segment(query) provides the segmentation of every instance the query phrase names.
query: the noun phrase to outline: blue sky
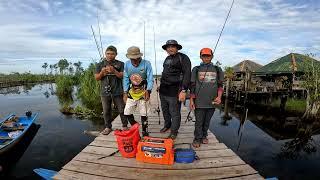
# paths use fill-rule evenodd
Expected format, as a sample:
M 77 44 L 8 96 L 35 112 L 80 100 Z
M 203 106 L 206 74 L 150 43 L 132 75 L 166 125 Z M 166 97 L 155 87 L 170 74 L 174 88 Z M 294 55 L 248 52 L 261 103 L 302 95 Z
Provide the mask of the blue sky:
M 72 62 L 82 61 L 85 66 L 97 60 L 99 56 L 91 33 L 90 24 L 94 27 L 97 33 L 97 15 L 99 11 L 103 46 L 114 45 L 118 48 L 118 59 L 126 61 L 125 54 L 128 47 L 134 45 L 138 46 L 143 50 L 143 22 L 146 22 L 146 42 L 145 53 L 146 59 L 150 60 L 154 67 L 153 28 L 155 28 L 157 61 L 158 72 L 162 72 L 162 64 L 167 53 L 160 48 L 167 39 L 176 39 L 183 47 L 182 51 L 190 57 L 193 65 L 199 64 L 199 50 L 203 47 L 209 47 L 213 48 L 232 0 L 217 0 L 213 1 L 201 0 L 194 1 L 190 0 L 108 0 L 54 0 L 11 0 L 9 1 L 0 1 L 0 72 L 4 73 L 29 71 L 39 73 L 44 71 L 41 67 L 43 63 L 54 64 L 61 58 L 65 58 Z M 245 59 L 253 60 L 263 65 L 290 52 L 295 52 L 304 54 L 312 52 L 318 54 L 317 58 L 319 59 L 320 49 L 320 0 L 307 0 L 303 1 L 295 0 L 235 0 L 235 4 L 215 54 L 214 61 L 219 60 L 223 66 L 232 66 Z

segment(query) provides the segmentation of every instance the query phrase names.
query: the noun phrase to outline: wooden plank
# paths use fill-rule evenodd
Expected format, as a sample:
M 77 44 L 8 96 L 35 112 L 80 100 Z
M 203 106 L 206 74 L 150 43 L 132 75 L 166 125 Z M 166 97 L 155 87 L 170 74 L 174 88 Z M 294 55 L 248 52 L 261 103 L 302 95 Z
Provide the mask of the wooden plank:
M 151 121 L 151 123 L 149 120 L 148 125 L 149 123 L 149 128 L 159 128 L 159 130 L 165 126 L 163 124 L 159 125 L 158 123 L 154 122 Z M 122 127 L 122 123 L 120 122 L 114 122 L 112 123 L 112 127 L 113 129 L 117 128 L 121 128 Z M 191 128 L 195 126 L 193 122 L 193 124 L 189 123 L 187 124 L 181 123 L 180 127 L 187 127 Z M 140 121 L 137 122 L 140 123 Z M 130 126 L 129 124 L 128 126 Z
M 103 176 L 98 176 L 90 174 L 87 174 L 80 172 L 71 171 L 62 169 L 63 170 L 59 171 L 57 175 L 53 177 L 53 179 L 58 180 L 86 180 L 90 179 L 91 180 L 104 180 L 107 178 Z M 114 178 L 108 177 L 108 179 L 114 180 L 120 178 Z
M 109 159 L 111 159 L 115 157 L 121 157 L 121 153 L 117 153 L 112 156 L 107 156 L 111 154 L 111 152 L 115 152 L 117 150 L 115 149 L 111 149 L 111 147 L 108 153 L 107 153 L 103 151 L 103 154 L 99 154 L 82 152 L 75 157 L 74 160 L 85 161 L 92 162 L 102 158 Z M 197 154 L 200 159 L 200 162 L 202 159 L 209 158 L 225 157 L 232 156 L 236 156 L 236 155 L 232 150 L 228 149 L 216 149 L 218 150 L 199 151 L 198 150 Z
M 112 141 L 116 141 L 116 139 L 114 135 L 112 134 L 108 134 L 110 135 L 101 135 L 95 138 L 97 140 L 103 140 Z M 156 137 L 167 138 L 169 134 L 170 133 L 150 133 L 151 138 L 152 137 Z M 194 137 L 194 135 L 192 134 L 178 134 L 176 141 L 177 140 L 185 138 L 189 138 L 193 139 Z M 215 137 L 210 132 L 208 135 L 209 141 L 213 141 L 213 142 L 217 141 Z
M 117 146 L 107 146 L 109 145 L 101 146 L 91 146 L 91 145 L 86 147 L 81 151 L 84 152 L 96 154 L 108 155 L 116 151 L 117 150 Z M 213 143 L 211 144 L 203 145 L 202 144 L 200 148 L 195 149 L 198 154 L 201 151 L 216 150 L 223 149 L 227 149 L 227 147 L 222 143 Z
M 231 178 L 223 179 L 226 180 L 264 180 L 264 178 L 258 174 L 251 174 L 253 175 L 240 176 Z
M 246 164 L 239 157 L 235 156 L 218 157 L 212 158 L 205 158 L 195 161 L 194 162 L 189 164 L 179 163 L 175 163 L 172 165 L 166 165 L 154 164 L 139 162 L 135 160 L 135 158 L 112 157 L 112 158 L 100 158 L 93 160 L 92 158 L 88 158 L 92 156 L 91 154 L 79 154 L 74 160 L 85 162 L 88 162 L 97 164 L 113 166 L 117 166 L 127 168 L 157 169 L 168 170 L 177 170 L 182 169 L 186 170 L 193 169 L 200 169 L 207 168 L 222 167 L 240 165 Z
M 89 144 L 89 145 L 93 146 L 110 147 L 117 147 L 117 144 L 115 140 L 110 141 L 108 140 L 103 139 L 101 141 L 100 138 L 96 138 L 94 141 Z M 180 138 L 182 139 L 177 139 L 175 140 L 175 144 L 188 143 L 192 143 L 193 139 L 194 138 Z M 210 139 L 209 144 L 220 143 L 215 139 Z M 205 146 L 207 145 L 202 145 Z
M 129 168 L 105 165 L 92 163 L 77 161 L 70 161 L 64 168 L 65 170 L 80 172 L 88 174 L 93 174 L 99 176 L 111 177 L 115 178 L 136 179 L 154 179 L 152 180 L 159 179 L 217 179 L 254 174 L 257 172 L 248 165 L 242 165 L 225 167 L 215 168 L 196 169 L 182 170 L 171 170 L 163 171 L 165 170 L 145 169 Z
M 100 147 L 92 146 L 88 146 L 86 147 L 81 151 L 84 152 L 89 153 L 98 154 L 106 156 L 111 154 L 117 151 L 118 149 L 117 147 L 111 148 L 113 147 L 106 148 L 108 147 Z

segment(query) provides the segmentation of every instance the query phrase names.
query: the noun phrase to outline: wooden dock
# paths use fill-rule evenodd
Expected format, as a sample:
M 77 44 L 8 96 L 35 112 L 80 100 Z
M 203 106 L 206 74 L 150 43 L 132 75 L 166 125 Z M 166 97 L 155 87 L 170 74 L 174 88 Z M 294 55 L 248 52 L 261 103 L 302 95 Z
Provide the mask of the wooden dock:
M 133 158 L 124 158 L 118 153 L 114 154 L 117 150 L 117 144 L 113 132 L 107 136 L 101 134 L 60 170 L 54 179 L 87 179 L 91 180 L 110 179 L 150 179 L 154 180 L 159 179 L 242 179 L 264 179 L 258 172 L 245 162 L 223 143 L 219 142 L 213 134 L 209 131 L 209 144 L 203 144 L 195 150 L 200 159 L 190 164 L 182 164 L 176 163 L 172 166 L 166 165 L 151 164 L 138 162 Z M 182 118 L 181 125 L 178 136 L 174 143 L 192 143 L 193 139 L 194 122 L 185 122 L 188 111 L 186 107 L 182 107 Z M 170 133 L 158 133 L 163 125 L 163 118 L 161 114 L 161 125 L 158 124 L 159 118 L 155 112 L 149 115 L 149 132 L 152 137 L 167 137 Z M 113 122 L 113 128 L 121 128 L 121 123 L 119 115 Z M 153 108 L 157 106 L 155 92 L 151 100 Z M 135 120 L 141 120 L 137 115 Z M 108 155 L 115 154 L 112 156 Z

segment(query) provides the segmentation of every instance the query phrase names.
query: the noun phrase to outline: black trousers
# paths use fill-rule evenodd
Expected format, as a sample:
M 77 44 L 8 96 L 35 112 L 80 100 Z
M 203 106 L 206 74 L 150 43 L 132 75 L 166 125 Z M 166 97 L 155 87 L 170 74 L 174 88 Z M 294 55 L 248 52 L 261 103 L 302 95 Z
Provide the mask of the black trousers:
M 199 141 L 200 141 L 208 136 L 208 132 L 207 132 L 209 128 L 211 119 L 214 113 L 215 109 L 213 108 L 196 108 L 195 111 L 195 116 L 196 120 L 195 124 L 194 137 L 195 137 L 194 140 Z
M 174 97 L 166 96 L 160 94 L 161 108 L 163 113 L 164 121 L 164 127 L 169 128 L 171 128 L 171 133 L 173 134 L 177 134 L 180 127 L 181 119 L 181 104 L 178 99 L 178 97 Z

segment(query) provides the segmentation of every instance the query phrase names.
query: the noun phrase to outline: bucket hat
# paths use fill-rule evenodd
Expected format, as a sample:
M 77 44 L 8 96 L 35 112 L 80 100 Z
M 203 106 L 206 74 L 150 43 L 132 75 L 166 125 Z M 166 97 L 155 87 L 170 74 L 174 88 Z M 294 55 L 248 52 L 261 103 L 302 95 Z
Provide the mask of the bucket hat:
M 177 47 L 178 50 L 181 50 L 182 48 L 183 47 L 179 44 L 178 43 L 176 40 L 169 40 L 166 42 L 167 43 L 162 46 L 162 47 L 165 51 L 169 45 L 173 45 Z
M 132 46 L 128 48 L 127 52 L 126 57 L 130 59 L 137 59 L 141 57 L 142 57 L 143 53 L 141 53 L 139 47 L 133 46 Z

